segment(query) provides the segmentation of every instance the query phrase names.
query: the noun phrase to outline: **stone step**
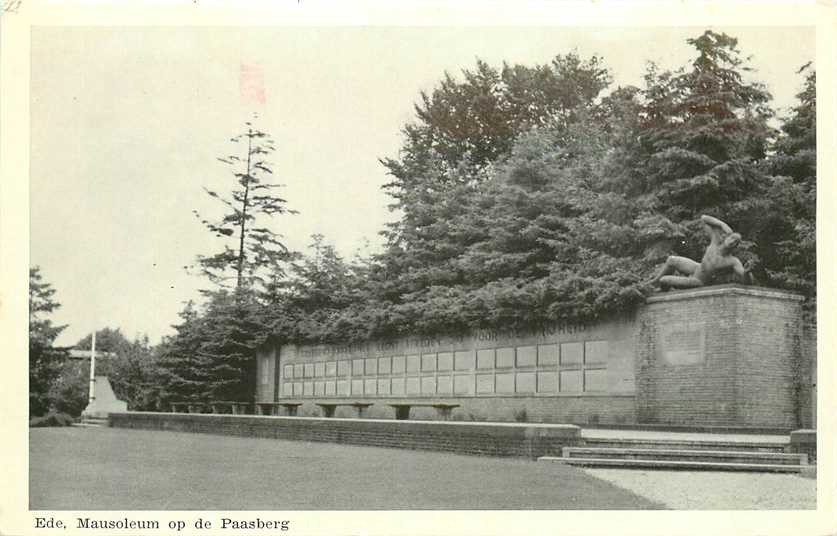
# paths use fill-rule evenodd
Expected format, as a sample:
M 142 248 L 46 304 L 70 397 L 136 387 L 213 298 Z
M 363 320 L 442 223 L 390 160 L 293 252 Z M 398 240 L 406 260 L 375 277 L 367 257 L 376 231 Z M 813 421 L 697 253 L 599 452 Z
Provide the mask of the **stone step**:
M 82 417 L 80 424 L 88 426 L 100 426 L 108 427 L 108 419 L 104 418 Z
M 691 450 L 740 451 L 749 452 L 767 452 L 784 453 L 789 443 L 782 442 L 710 440 L 654 439 L 622 439 L 584 438 L 585 447 L 610 448 L 660 449 Z
M 569 465 L 632 468 L 659 469 L 684 469 L 718 471 L 782 472 L 794 472 L 801 473 L 807 470 L 811 466 L 805 465 L 792 465 L 761 463 L 702 462 L 696 461 L 620 459 L 600 458 L 582 458 L 550 457 L 538 457 L 538 461 L 546 462 L 561 463 Z
M 807 454 L 792 454 L 768 452 L 728 450 L 711 450 L 655 449 L 575 447 L 566 447 L 561 451 L 564 458 L 583 458 L 629 460 L 684 461 L 782 465 L 808 465 L 808 459 Z

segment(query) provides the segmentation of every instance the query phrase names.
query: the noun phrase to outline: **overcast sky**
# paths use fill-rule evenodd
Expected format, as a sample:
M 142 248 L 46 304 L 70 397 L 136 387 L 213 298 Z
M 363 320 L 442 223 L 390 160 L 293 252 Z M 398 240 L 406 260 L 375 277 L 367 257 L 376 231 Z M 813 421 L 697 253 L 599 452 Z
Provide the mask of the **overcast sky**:
M 56 322 L 69 325 L 57 343 L 71 345 L 95 328 L 118 327 L 129 337 L 146 332 L 155 343 L 172 329 L 183 303 L 208 284 L 183 270 L 199 254 L 213 253 L 219 245 L 191 212 L 217 213 L 217 207 L 202 191 L 203 186 L 226 192 L 232 183 L 227 169 L 215 159 L 233 148 L 228 142 L 254 110 L 261 115 L 258 125 L 275 137 L 274 180 L 287 186 L 280 192 L 300 215 L 275 218 L 273 226 L 293 249 L 304 250 L 312 233 L 321 233 L 347 257 L 368 241 L 379 246 L 378 233 L 392 217 L 386 208 L 388 199 L 380 187 L 388 180 L 377 158 L 397 155 L 402 125 L 410 119 L 420 90 L 431 90 L 446 70 L 456 74 L 480 58 L 498 67 L 502 61 L 532 65 L 575 49 L 584 57 L 599 53 L 613 72 L 615 85 L 639 84 L 648 59 L 670 69 L 685 65 L 695 56 L 685 40 L 699 35 L 705 28 L 386 28 L 79 28 L 39 27 L 31 31 L 31 264 L 40 266 L 62 306 L 53 316 Z M 753 56 L 754 77 L 768 85 L 777 107 L 791 107 L 803 79 L 795 70 L 815 56 L 813 29 L 775 28 L 714 28 L 738 37 L 740 50 Z M 239 77 L 242 65 L 253 66 L 264 75 L 264 103 L 242 96 Z

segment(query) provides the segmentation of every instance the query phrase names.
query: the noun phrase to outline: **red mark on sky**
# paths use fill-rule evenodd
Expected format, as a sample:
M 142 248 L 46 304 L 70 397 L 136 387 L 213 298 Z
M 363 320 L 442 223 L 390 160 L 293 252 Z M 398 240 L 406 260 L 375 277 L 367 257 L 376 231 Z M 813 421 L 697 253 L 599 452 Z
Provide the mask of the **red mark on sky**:
M 266 98 L 264 83 L 264 73 L 262 67 L 259 65 L 240 63 L 240 71 L 239 75 L 240 93 L 243 104 L 265 104 Z

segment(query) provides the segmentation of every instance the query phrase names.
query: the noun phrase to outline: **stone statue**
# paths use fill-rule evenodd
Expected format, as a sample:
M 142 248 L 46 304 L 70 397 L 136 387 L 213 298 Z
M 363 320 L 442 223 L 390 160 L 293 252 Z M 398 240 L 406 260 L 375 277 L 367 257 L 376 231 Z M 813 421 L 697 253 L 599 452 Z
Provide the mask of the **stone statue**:
M 735 232 L 724 222 L 711 216 L 704 215 L 700 217 L 704 223 L 711 240 L 700 263 L 688 258 L 679 256 L 669 256 L 664 265 L 656 277 L 650 281 L 651 285 L 673 288 L 691 288 L 703 286 L 709 284 L 719 272 L 732 271 L 740 282 L 752 283 L 749 269 L 745 269 L 740 260 L 731 254 L 741 241 L 741 235 Z

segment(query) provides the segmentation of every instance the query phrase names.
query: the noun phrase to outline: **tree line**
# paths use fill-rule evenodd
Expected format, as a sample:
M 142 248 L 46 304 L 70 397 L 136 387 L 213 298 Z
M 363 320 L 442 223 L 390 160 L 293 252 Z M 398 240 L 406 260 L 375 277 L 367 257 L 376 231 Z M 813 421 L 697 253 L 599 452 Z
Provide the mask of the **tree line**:
M 778 113 L 772 106 L 772 96 L 751 69 L 734 36 L 708 31 L 689 40 L 695 60 L 673 71 L 648 63 L 642 87 L 615 87 L 603 57 L 566 53 L 543 65 L 491 65 L 480 61 L 457 77 L 446 73 L 432 91 L 419 93 L 414 118 L 403 127 L 400 154 L 380 160 L 391 179 L 385 186 L 398 219 L 382 231 L 386 246 L 377 254 L 344 259 L 322 235 L 314 235 L 307 254 L 290 251 L 269 224 L 270 218 L 294 213 L 272 182 L 273 139 L 251 122 L 231 142 L 239 149 L 219 160 L 231 168 L 234 186 L 228 194 L 207 190 L 227 211 L 220 219 L 199 218 L 223 245 L 215 255 L 198 257 L 194 267 L 212 283 L 201 304 L 187 303 L 172 334 L 147 353 L 146 393 L 132 395 L 134 406 L 147 408 L 189 398 L 251 400 L 254 392 L 254 350 L 266 342 L 347 342 L 412 334 L 453 334 L 475 329 L 535 328 L 565 321 L 593 321 L 637 306 L 651 291 L 648 283 L 656 267 L 671 253 L 700 260 L 706 241 L 699 216 L 709 213 L 724 220 L 744 237 L 738 252 L 759 285 L 801 292 L 812 315 L 816 304 L 816 75 L 811 63 L 799 68 L 800 89 L 794 108 Z

